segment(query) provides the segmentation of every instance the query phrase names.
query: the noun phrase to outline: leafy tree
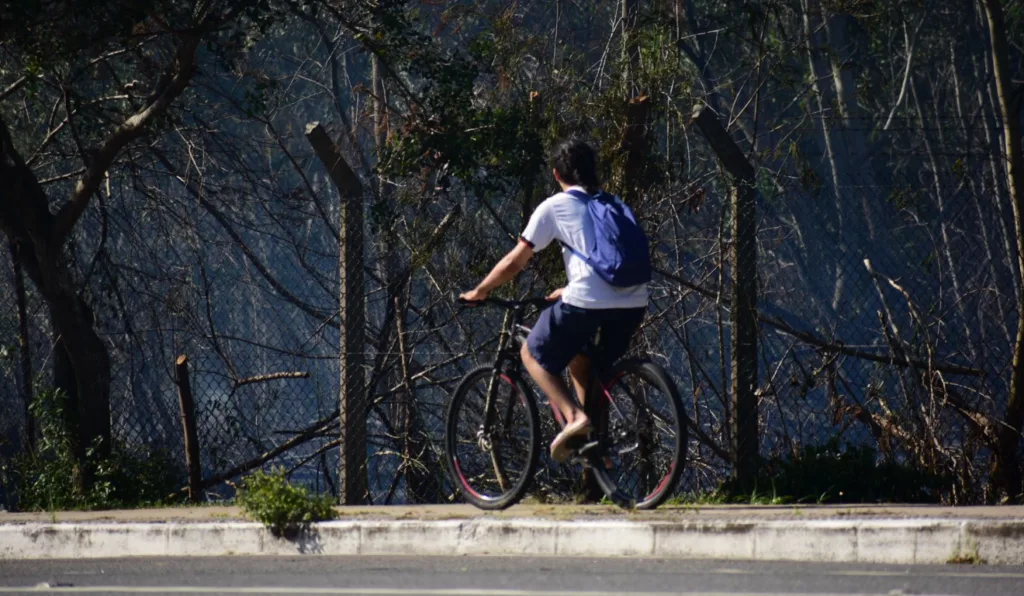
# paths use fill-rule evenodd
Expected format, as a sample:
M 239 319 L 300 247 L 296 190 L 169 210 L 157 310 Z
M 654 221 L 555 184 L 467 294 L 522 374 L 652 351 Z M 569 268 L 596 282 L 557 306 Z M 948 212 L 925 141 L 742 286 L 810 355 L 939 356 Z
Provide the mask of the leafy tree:
M 226 53 L 271 20 L 271 11 L 266 2 L 202 0 L 193 4 L 158 0 L 143 2 L 30 2 L 5 4 L 1 44 L 5 78 L 9 80 L 0 117 L 0 176 L 5 182 L 0 193 L 0 229 L 12 243 L 19 262 L 46 303 L 56 340 L 54 359 L 55 384 L 68 395 L 73 448 L 77 460 L 76 485 L 85 490 L 91 476 L 85 453 L 94 445 L 105 456 L 111 444 L 110 415 L 111 366 L 107 347 L 97 334 L 95 312 L 82 280 L 92 272 L 79 269 L 74 253 L 85 246 L 104 246 L 92 229 L 82 230 L 79 224 L 88 207 L 110 190 L 103 185 L 123 165 L 173 126 L 174 107 L 193 82 L 202 52 Z M 15 109 L 15 94 L 26 95 L 25 109 Z

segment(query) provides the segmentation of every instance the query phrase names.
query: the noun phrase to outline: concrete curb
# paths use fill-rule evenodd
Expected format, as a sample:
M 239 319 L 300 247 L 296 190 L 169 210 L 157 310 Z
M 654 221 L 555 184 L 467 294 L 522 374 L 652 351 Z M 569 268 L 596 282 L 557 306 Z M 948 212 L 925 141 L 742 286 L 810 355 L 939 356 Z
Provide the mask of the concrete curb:
M 36 523 L 0 525 L 0 559 L 87 558 L 149 556 L 297 555 L 484 555 L 640 556 L 666 558 L 760 560 L 913 564 L 938 564 L 958 561 L 1024 565 L 1024 520 L 930 519 L 874 519 L 779 521 L 709 520 L 669 521 L 494 519 L 480 518 L 464 520 L 420 521 L 349 520 L 315 524 L 310 532 L 295 538 L 277 538 L 259 524 L 234 522 L 190 523 Z

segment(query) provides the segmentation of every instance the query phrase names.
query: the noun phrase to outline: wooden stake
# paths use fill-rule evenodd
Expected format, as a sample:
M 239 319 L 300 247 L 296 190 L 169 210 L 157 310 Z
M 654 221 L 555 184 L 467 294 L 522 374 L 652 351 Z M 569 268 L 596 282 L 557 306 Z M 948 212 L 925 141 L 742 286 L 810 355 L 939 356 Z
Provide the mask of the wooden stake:
M 189 501 L 194 503 L 200 501 L 203 493 L 202 486 L 202 476 L 199 444 L 195 418 L 195 406 L 189 376 L 187 355 L 180 355 L 176 361 L 176 373 L 180 406 L 184 433 L 186 464 L 188 475 L 188 491 Z

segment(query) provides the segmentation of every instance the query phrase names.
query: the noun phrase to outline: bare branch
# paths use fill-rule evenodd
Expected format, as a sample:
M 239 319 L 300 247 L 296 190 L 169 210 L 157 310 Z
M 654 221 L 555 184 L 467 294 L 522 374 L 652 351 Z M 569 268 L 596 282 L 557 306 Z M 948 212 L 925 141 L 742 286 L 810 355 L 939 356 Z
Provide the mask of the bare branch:
M 279 281 L 273 276 L 267 266 L 260 261 L 248 245 L 230 223 L 224 214 L 206 199 L 200 191 L 196 189 L 192 183 L 179 175 L 174 167 L 162 152 L 154 148 L 154 154 L 164 167 L 179 180 L 189 193 L 199 201 L 200 206 L 204 208 L 221 226 L 260 274 L 280 296 L 307 314 L 333 327 L 337 327 L 338 323 L 331 320 L 332 316 L 327 312 L 310 305 L 291 292 Z
M 90 199 L 99 187 L 107 172 L 120 152 L 127 144 L 141 136 L 152 121 L 166 112 L 172 103 L 188 86 L 194 70 L 195 56 L 200 40 L 199 36 L 191 35 L 183 40 L 168 74 L 172 79 L 162 88 L 158 86 L 154 100 L 115 129 L 102 145 L 87 159 L 85 175 L 79 180 L 69 201 L 62 206 L 56 215 L 56 221 L 53 238 L 57 243 L 63 243 L 87 207 Z
M 909 35 L 904 23 L 904 36 L 907 49 L 907 57 L 903 80 L 901 86 L 900 92 L 882 128 L 885 131 L 889 130 L 892 121 L 896 112 L 902 104 L 907 90 L 914 54 L 914 44 L 917 34 L 920 30 L 924 22 L 923 17 L 916 26 L 913 37 Z
M 79 169 L 52 177 L 44 179 L 39 181 L 40 186 L 44 186 L 53 183 L 72 178 L 82 174 L 87 170 L 84 168 L 79 168 Z
M 829 341 L 810 332 L 799 330 L 779 318 L 771 316 L 759 311 L 757 315 L 758 320 L 811 345 L 830 351 L 866 360 L 901 366 L 910 366 L 927 368 L 927 362 L 911 359 L 902 359 L 863 351 L 848 347 L 841 342 Z M 655 272 L 662 276 L 690 289 L 708 298 L 714 299 L 716 294 L 712 291 L 687 281 L 680 277 L 669 272 L 656 268 Z M 949 364 L 935 364 L 934 370 L 952 374 L 971 376 L 984 376 L 985 372 L 979 369 Z
M 299 371 L 283 372 L 265 374 L 236 380 L 233 387 L 236 389 L 246 385 L 282 379 L 287 379 L 310 378 L 309 372 Z
M 24 75 L 17 80 L 2 91 L 0 91 L 0 102 L 23 87 L 30 79 L 29 75 Z

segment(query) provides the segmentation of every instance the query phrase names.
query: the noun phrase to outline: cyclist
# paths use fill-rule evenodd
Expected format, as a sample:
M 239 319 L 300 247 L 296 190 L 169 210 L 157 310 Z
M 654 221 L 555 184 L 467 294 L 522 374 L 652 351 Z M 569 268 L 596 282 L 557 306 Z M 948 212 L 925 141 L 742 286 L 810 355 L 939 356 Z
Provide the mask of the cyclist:
M 556 461 L 563 462 L 573 452 L 566 443 L 570 438 L 586 435 L 593 427 L 580 405 L 585 400 L 586 385 L 590 377 L 591 358 L 597 359 L 598 367 L 608 367 L 624 354 L 646 311 L 648 300 L 647 283 L 625 286 L 610 284 L 589 262 L 588 254 L 578 252 L 590 246 L 597 253 L 594 218 L 583 193 L 592 197 L 599 192 L 596 153 L 590 145 L 578 139 L 569 139 L 557 145 L 549 156 L 554 178 L 562 190 L 541 203 L 532 215 L 516 246 L 502 258 L 476 288 L 460 295 L 466 301 L 486 300 L 489 293 L 521 272 L 534 253 L 557 241 L 561 244 L 568 284 L 547 296 L 554 304 L 541 312 L 521 352 L 522 361 L 530 375 L 563 416 L 566 425 L 551 443 L 551 456 Z M 561 375 L 567 366 L 580 403 L 573 399 Z M 589 345 L 597 349 L 592 353 L 582 353 Z M 603 196 L 616 202 L 620 199 Z

